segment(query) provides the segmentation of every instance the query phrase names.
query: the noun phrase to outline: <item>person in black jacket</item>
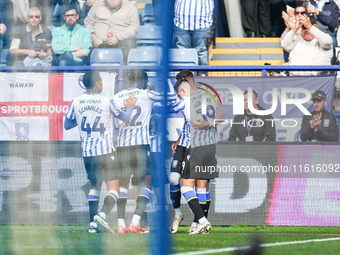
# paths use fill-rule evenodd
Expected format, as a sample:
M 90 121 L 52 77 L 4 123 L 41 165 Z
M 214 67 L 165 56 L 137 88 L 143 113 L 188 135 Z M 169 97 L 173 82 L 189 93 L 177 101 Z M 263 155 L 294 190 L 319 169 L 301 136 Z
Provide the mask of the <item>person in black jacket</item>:
M 274 123 L 272 115 L 264 115 L 262 116 L 254 114 L 249 110 L 248 103 L 248 91 L 244 91 L 244 103 L 245 111 L 244 115 L 238 115 L 234 118 L 230 132 L 228 141 L 275 141 L 276 137 L 275 123 Z M 253 107 L 258 110 L 265 110 L 260 106 L 258 104 L 258 97 L 257 92 L 253 90 L 252 101 Z
M 312 96 L 314 110 L 310 115 L 306 115 L 303 117 L 301 129 L 300 138 L 303 141 L 330 141 L 337 142 L 339 137 L 339 133 L 337 120 L 335 115 L 325 110 L 324 106 L 327 104 L 326 94 L 323 91 L 319 90 L 314 92 Z

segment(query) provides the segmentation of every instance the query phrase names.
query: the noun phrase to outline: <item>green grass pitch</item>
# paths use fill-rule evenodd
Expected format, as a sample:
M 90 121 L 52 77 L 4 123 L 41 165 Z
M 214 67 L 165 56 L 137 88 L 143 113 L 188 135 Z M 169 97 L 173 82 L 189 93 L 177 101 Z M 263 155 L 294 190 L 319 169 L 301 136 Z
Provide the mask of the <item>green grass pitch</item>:
M 42 254 L 46 255 L 63 254 L 94 254 L 92 255 L 121 254 L 125 255 L 134 254 L 149 254 L 150 249 L 148 234 L 91 234 L 87 233 L 87 226 L 34 226 L 0 225 L 0 254 L 18 254 L 22 255 L 31 254 L 37 255 Z M 211 249 L 222 249 L 230 247 L 236 247 L 242 244 L 246 244 L 254 236 L 260 236 L 265 245 L 269 244 L 287 242 L 287 244 L 267 247 L 263 247 L 263 255 L 309 254 L 340 254 L 340 240 L 336 240 L 301 243 L 291 243 L 301 241 L 319 239 L 340 238 L 340 228 L 336 227 L 280 227 L 258 226 L 239 226 L 223 227 L 213 226 L 211 233 L 208 235 L 188 235 L 185 233 L 189 227 L 181 227 L 177 234 L 171 235 L 174 253 L 186 253 L 191 252 L 198 254 L 206 254 L 203 252 L 209 250 L 209 254 L 236 254 L 232 251 L 215 252 Z

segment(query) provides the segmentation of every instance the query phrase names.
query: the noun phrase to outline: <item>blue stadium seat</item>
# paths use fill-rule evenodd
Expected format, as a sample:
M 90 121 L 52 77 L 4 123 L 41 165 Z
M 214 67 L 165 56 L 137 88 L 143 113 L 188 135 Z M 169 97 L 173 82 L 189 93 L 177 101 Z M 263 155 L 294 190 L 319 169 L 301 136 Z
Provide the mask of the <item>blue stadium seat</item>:
M 129 66 L 145 65 L 152 66 L 156 66 L 160 65 L 161 60 L 161 56 L 158 49 L 155 47 L 149 47 L 145 48 L 141 48 L 131 49 L 129 53 L 127 62 Z
M 161 62 L 161 54 L 158 48 L 156 47 L 148 46 L 150 47 L 141 48 L 131 49 L 128 56 L 127 64 L 130 66 L 138 66 L 142 65 L 149 66 L 159 66 Z M 157 76 L 157 72 L 149 71 L 147 72 L 148 76 Z
M 64 7 L 59 5 L 60 4 L 56 4 L 54 8 L 52 19 L 52 24 L 56 27 L 58 27 L 64 24 L 63 15 Z
M 150 3 L 146 3 L 143 9 L 142 14 L 142 25 L 155 25 L 155 17 L 153 7 L 154 6 Z
M 189 65 L 198 65 L 198 57 L 197 50 L 192 48 L 193 49 L 169 49 L 169 65 L 176 66 L 181 65 L 182 66 Z
M 90 55 L 90 65 L 93 66 L 122 66 L 123 64 L 123 53 L 121 49 L 115 48 L 97 48 L 93 49 Z
M 9 55 L 9 49 L 2 49 L 1 54 L 0 62 L 0 66 L 6 66 L 7 64 L 7 59 Z
M 136 44 L 137 48 L 144 46 L 149 46 L 151 45 L 156 46 L 156 45 L 160 46 L 162 43 L 162 35 L 161 26 L 140 26 L 139 30 L 136 36 Z

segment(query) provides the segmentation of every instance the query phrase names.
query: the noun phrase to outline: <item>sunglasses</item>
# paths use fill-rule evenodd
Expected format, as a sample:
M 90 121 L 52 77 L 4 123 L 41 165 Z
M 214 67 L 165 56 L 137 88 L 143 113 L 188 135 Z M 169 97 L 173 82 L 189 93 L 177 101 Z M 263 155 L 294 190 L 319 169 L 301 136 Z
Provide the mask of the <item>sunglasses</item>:
M 295 15 L 299 15 L 299 14 L 303 15 L 307 13 L 304 11 L 302 12 L 295 12 Z
M 29 19 L 35 18 L 38 19 L 40 18 L 40 15 L 29 15 L 29 17 L 28 15 Z

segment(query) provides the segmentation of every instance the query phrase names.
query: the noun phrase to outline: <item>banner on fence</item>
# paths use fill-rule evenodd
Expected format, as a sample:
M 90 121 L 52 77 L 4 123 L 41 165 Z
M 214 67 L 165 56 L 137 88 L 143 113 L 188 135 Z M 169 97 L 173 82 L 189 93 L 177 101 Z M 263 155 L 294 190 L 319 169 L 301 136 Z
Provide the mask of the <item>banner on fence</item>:
M 64 130 L 63 126 L 64 118 L 67 112 L 72 99 L 82 94 L 85 90 L 81 80 L 83 73 L 0 73 L 0 83 L 2 88 L 2 92 L 0 96 L 0 140 L 31 140 L 38 141 L 79 140 L 79 133 L 77 129 L 73 129 L 69 131 Z M 114 90 L 116 73 L 100 73 L 103 80 L 103 90 L 102 94 L 110 97 L 114 94 Z
M 78 130 L 75 128 L 67 131 L 63 129 L 63 122 L 70 103 L 73 98 L 83 93 L 84 89 L 79 78 L 82 74 L 78 73 L 53 73 L 49 74 L 41 73 L 0 73 L 0 81 L 3 88 L 0 98 L 0 140 L 13 140 L 56 141 L 61 140 L 74 141 L 79 140 Z M 195 78 L 197 86 L 201 86 L 200 82 L 205 83 L 215 88 L 222 101 L 221 109 L 226 119 L 230 120 L 234 119 L 236 100 L 232 100 L 237 94 L 242 96 L 238 101 L 243 100 L 243 93 L 248 87 L 258 92 L 259 104 L 265 109 L 274 109 L 272 114 L 275 120 L 277 141 L 299 141 L 301 121 L 304 114 L 297 105 L 299 99 L 310 96 L 315 91 L 321 89 L 327 94 L 328 103 L 325 110 L 331 111 L 335 78 L 334 76 L 318 76 L 308 77 L 303 77 L 199 77 Z M 181 114 L 169 115 L 168 140 L 172 141 L 177 140 L 183 125 L 183 119 Z M 111 97 L 114 92 L 115 79 L 116 73 L 102 73 L 103 83 L 103 90 L 102 94 Z M 230 124 L 218 126 L 220 142 L 228 139 L 230 130 Z M 311 100 L 301 105 L 309 111 L 313 110 Z M 150 79 L 150 82 L 156 82 L 158 79 Z M 243 102 L 239 102 L 243 106 Z
M 220 174 L 219 178 L 211 181 L 210 189 L 212 196 L 212 202 L 209 214 L 209 220 L 212 224 L 219 225 L 245 224 L 252 225 L 302 225 L 325 226 L 340 226 L 340 186 L 339 171 L 340 145 L 292 144 L 266 144 L 260 143 L 248 144 L 222 143 L 217 145 L 217 155 L 218 165 L 224 169 Z M 86 176 L 79 142 L 0 142 L 0 224 L 88 224 L 88 205 L 87 196 L 91 187 Z M 131 219 L 135 206 L 132 185 L 128 191 L 127 222 Z M 183 224 L 190 225 L 192 219 L 190 210 L 182 197 L 182 211 L 185 217 Z M 109 219 L 110 223 L 116 226 L 116 206 Z M 152 194 L 149 209 L 157 208 L 156 200 Z M 104 185 L 101 194 L 100 209 L 106 193 Z M 167 202 L 171 203 L 168 189 Z

